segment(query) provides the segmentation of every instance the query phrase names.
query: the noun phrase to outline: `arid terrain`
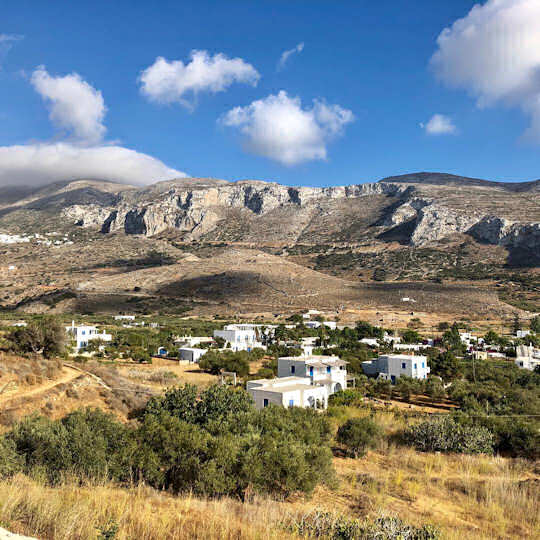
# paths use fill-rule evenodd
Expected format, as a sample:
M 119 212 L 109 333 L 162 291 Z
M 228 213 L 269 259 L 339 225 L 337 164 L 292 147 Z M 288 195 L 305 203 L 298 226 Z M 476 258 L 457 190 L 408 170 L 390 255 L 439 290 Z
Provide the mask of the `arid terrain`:
M 46 312 L 183 312 L 203 315 L 241 313 L 269 315 L 306 308 L 322 308 L 344 314 L 347 310 L 372 309 L 379 312 L 429 312 L 435 315 L 500 320 L 510 319 L 516 311 L 524 318 L 539 310 L 540 194 L 538 182 L 505 184 L 437 174 L 424 173 L 386 179 L 378 183 L 332 188 L 293 188 L 257 181 L 227 182 L 218 180 L 184 179 L 138 188 L 101 181 L 78 181 L 53 184 L 39 190 L 4 188 L 0 194 L 0 231 L 3 235 L 0 247 L 0 301 L 4 309 Z

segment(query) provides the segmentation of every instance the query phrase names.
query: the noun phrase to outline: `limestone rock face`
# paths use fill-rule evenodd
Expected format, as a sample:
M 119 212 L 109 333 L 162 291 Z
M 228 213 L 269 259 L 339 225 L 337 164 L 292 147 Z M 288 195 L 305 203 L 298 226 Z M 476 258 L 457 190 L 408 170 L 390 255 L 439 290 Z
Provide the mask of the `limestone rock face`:
M 491 216 L 486 216 L 470 229 L 470 234 L 477 239 L 491 244 L 495 244 L 510 247 L 523 247 L 538 252 L 540 249 L 540 223 L 532 223 L 526 224 L 518 223 L 502 218 Z
M 119 232 L 130 235 L 154 236 L 172 228 L 186 241 L 204 238 L 220 241 L 303 243 L 355 242 L 378 238 L 381 234 L 396 228 L 412 246 L 429 246 L 456 234 L 469 234 L 479 241 L 514 248 L 520 247 L 538 251 L 540 244 L 540 182 L 505 184 L 432 173 L 418 173 L 371 183 L 321 188 L 284 186 L 276 183 L 251 180 L 232 182 L 216 179 L 184 178 L 163 182 L 140 188 L 103 182 L 80 181 L 49 187 L 14 204 L 17 209 L 53 213 L 78 226 L 98 228 L 104 234 Z
M 415 229 L 411 237 L 411 244 L 415 246 L 423 246 L 435 243 L 455 233 L 465 233 L 478 221 L 479 217 L 472 215 L 467 215 L 459 214 L 446 208 L 433 203 L 424 207 L 419 210 Z

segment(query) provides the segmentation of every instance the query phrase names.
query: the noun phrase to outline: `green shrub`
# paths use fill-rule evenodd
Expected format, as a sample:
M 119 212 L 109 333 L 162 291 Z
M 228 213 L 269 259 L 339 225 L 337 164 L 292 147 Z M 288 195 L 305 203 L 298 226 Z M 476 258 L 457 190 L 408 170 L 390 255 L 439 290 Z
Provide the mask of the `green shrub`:
M 409 427 L 404 434 L 404 439 L 418 450 L 427 452 L 434 451 L 471 454 L 484 453 L 493 454 L 494 442 L 493 433 L 485 427 L 476 425 L 465 425 L 457 422 L 449 416 L 444 416 L 427 420 Z
M 373 448 L 376 444 L 382 433 L 380 426 L 370 417 L 364 417 L 362 418 L 353 418 L 348 420 L 343 425 L 339 427 L 337 434 L 337 441 L 346 446 L 350 453 L 356 458 L 365 455 L 368 448 Z
M 352 519 L 343 515 L 320 511 L 313 511 L 294 521 L 288 528 L 303 538 L 323 538 L 331 540 L 434 540 L 440 539 L 440 532 L 435 528 L 429 525 L 418 527 L 411 526 L 396 517 L 382 516 L 373 521 L 363 521 L 356 519 Z

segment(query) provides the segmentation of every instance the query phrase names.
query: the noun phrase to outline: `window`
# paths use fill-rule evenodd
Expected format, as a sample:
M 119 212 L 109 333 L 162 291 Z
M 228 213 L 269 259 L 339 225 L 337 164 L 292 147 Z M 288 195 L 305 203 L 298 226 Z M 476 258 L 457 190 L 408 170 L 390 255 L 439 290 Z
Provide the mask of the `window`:
M 295 367 L 293 364 L 290 369 L 291 369 L 291 374 L 294 374 L 295 372 Z
M 263 407 L 267 407 L 269 403 L 267 398 L 264 398 L 263 401 Z
M 292 400 L 289 400 L 289 407 L 293 407 L 294 405 L 294 399 L 290 399 Z
M 326 371 L 329 375 L 331 372 L 331 367 L 329 366 L 327 366 Z
M 309 370 L 310 376 L 313 376 L 313 366 L 310 366 Z
M 406 364 L 404 361 L 401 365 L 402 369 L 406 369 Z
M 422 362 L 421 364 L 422 368 L 425 368 L 425 362 Z
M 85 335 L 86 331 L 84 330 L 82 330 L 81 334 L 84 335 Z
M 414 367 L 415 371 L 417 369 L 417 365 L 415 362 Z

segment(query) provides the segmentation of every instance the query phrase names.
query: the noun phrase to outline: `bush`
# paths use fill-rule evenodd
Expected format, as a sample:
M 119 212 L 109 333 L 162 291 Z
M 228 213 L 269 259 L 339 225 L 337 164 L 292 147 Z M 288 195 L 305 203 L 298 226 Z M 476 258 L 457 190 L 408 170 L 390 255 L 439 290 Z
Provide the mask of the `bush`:
M 362 521 L 341 515 L 328 512 L 315 511 L 304 515 L 301 519 L 294 521 L 289 528 L 303 538 L 323 538 L 331 540 L 427 540 L 437 540 L 440 536 L 440 532 L 435 528 L 429 525 L 418 527 L 408 525 L 398 518 L 387 516 L 380 517 L 373 521 Z
M 492 454 L 494 446 L 494 437 L 492 432 L 483 426 L 473 425 L 462 425 L 449 416 L 430 419 L 409 427 L 404 434 L 405 441 L 414 446 L 417 450 L 426 452 L 431 451 L 437 451 L 451 453 L 475 454 L 482 453 Z
M 337 441 L 346 446 L 350 453 L 356 458 L 365 455 L 368 448 L 373 448 L 381 436 L 382 431 L 379 425 L 370 417 L 364 417 L 362 418 L 353 418 L 348 420 L 343 425 L 339 427 L 337 434 Z
M 60 355 L 64 352 L 66 341 L 66 330 L 56 318 L 48 317 L 44 317 L 43 319 L 31 321 L 26 327 L 20 327 L 13 331 L 10 337 L 15 352 L 24 353 L 41 353 L 47 358 Z
M 10 476 L 21 470 L 23 465 L 22 457 L 16 452 L 15 444 L 11 441 L 4 438 L 0 438 L 0 477 Z

